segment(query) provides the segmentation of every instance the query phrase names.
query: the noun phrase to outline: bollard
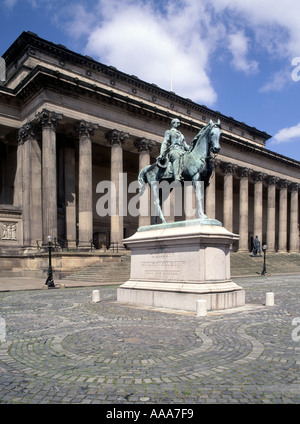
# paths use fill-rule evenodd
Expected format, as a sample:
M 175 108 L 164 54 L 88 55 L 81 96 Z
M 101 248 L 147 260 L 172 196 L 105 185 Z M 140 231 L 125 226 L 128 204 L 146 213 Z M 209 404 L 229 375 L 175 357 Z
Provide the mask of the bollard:
M 198 317 L 202 316 L 206 316 L 207 314 L 207 309 L 206 300 L 197 300 L 196 303 L 196 316 Z
M 100 291 L 98 290 L 93 290 L 92 295 L 92 301 L 95 303 L 100 302 Z
M 266 301 L 265 306 L 274 306 L 275 302 L 274 304 L 274 294 L 273 292 L 269 292 L 267 293 L 266 294 Z

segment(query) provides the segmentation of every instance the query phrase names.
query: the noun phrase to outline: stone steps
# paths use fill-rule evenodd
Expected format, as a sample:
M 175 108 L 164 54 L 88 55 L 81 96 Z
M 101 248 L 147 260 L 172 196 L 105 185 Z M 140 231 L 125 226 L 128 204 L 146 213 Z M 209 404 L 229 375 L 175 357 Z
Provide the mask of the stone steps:
M 111 283 L 122 283 L 128 280 L 130 276 L 130 255 L 126 254 L 121 257 L 121 262 L 113 262 L 109 263 L 105 262 L 93 265 L 88 266 L 71 274 L 67 275 L 64 279 L 65 280 L 79 281 Z
M 266 268 L 267 274 L 300 273 L 300 254 L 284 253 L 266 253 Z M 232 253 L 230 258 L 231 260 L 231 276 L 260 275 L 263 269 L 264 257 L 252 257 L 250 253 L 240 253 Z

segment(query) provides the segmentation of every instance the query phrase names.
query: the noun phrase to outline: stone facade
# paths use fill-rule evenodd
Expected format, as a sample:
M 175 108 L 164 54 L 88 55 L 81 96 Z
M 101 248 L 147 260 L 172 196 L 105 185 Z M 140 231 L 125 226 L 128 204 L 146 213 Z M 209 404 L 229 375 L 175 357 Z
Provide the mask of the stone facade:
M 126 186 L 136 180 L 139 170 L 156 160 L 165 131 L 169 126 L 172 118 L 177 117 L 181 120 L 181 129 L 188 143 L 210 119 L 222 122 L 221 152 L 215 160 L 215 170 L 206 193 L 205 207 L 208 217 L 220 220 L 227 229 L 241 236 L 234 250 L 250 251 L 253 238 L 257 235 L 270 251 L 299 252 L 299 203 L 300 163 L 266 149 L 264 144 L 270 136 L 264 132 L 170 92 L 98 62 L 92 58 L 75 53 L 62 46 L 47 41 L 30 32 L 24 32 L 3 55 L 6 62 L 7 78 L 0 88 L 0 158 L 1 162 L 0 189 L 0 253 L 14 251 L 22 254 L 46 243 L 49 235 L 67 249 L 89 249 L 94 242 L 96 249 L 116 243 L 122 247 L 122 239 L 135 233 L 138 226 L 150 224 L 150 218 L 126 215 L 119 208 L 120 200 L 124 195 L 124 188 L 120 182 L 119 174 L 126 174 Z M 113 216 L 98 216 L 97 202 L 103 193 L 96 192 L 101 181 L 111 181 L 115 184 L 114 200 L 117 207 Z M 133 194 L 127 193 L 128 202 Z

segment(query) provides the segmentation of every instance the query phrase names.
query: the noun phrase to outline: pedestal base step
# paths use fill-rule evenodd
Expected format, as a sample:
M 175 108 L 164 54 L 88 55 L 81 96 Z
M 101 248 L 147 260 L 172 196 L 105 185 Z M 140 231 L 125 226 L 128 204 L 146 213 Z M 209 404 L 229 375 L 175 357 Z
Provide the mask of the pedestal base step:
M 219 310 L 233 308 L 245 305 L 245 291 L 241 289 L 231 291 L 202 293 L 190 293 L 154 290 L 148 290 L 125 288 L 120 287 L 117 292 L 117 298 L 118 302 L 123 303 L 144 306 L 159 307 L 173 309 L 178 309 L 190 311 L 196 311 L 196 300 L 206 300 L 207 304 L 207 310 Z

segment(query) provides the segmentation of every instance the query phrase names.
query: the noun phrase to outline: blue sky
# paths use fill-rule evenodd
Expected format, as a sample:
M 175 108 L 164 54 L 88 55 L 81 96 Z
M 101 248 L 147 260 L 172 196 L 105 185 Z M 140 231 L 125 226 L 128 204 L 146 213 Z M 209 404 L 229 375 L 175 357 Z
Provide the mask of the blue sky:
M 300 115 L 299 111 L 300 75 L 300 0 L 78 0 L 0 0 L 0 56 L 22 32 L 29 30 L 50 41 L 66 45 L 70 49 L 82 54 L 86 54 L 103 63 L 114 66 L 124 72 L 135 75 L 144 80 L 211 108 L 261 130 L 273 136 L 266 148 L 300 161 Z

